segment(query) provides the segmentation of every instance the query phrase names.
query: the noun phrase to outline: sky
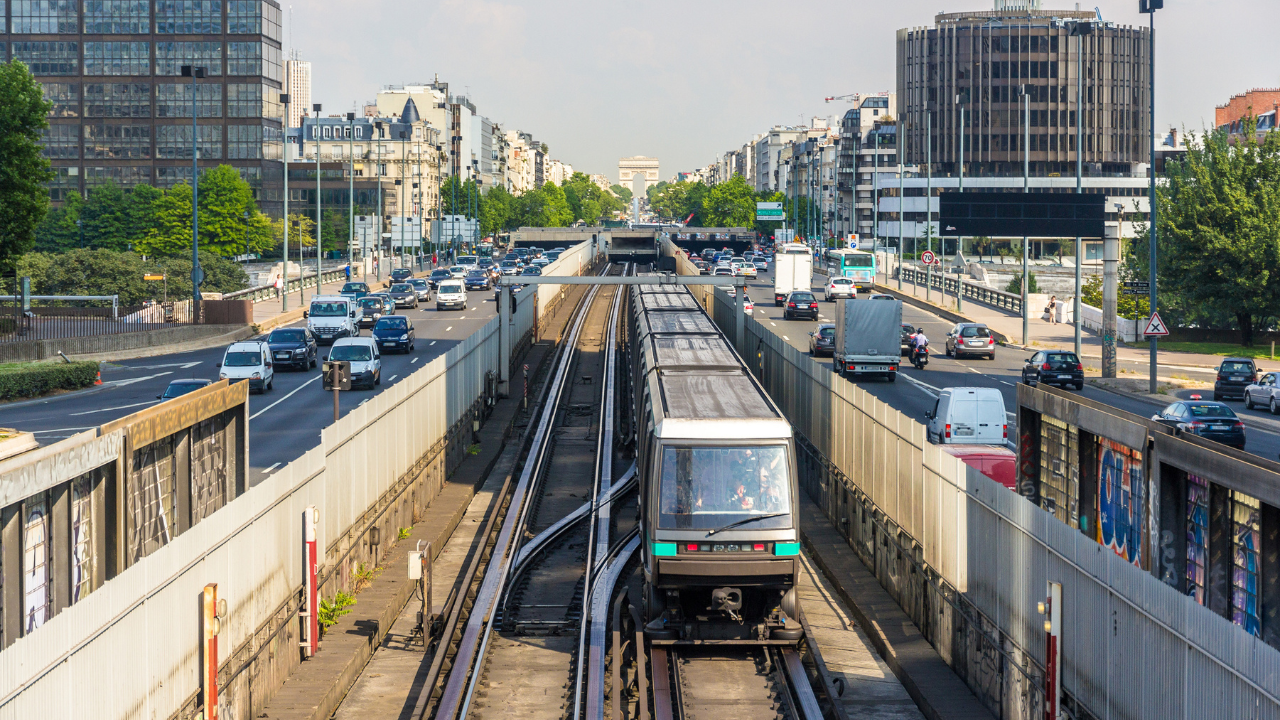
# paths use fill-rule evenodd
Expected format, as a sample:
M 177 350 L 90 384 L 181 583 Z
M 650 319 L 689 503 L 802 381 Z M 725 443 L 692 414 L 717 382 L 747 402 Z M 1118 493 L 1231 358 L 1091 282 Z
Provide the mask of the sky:
M 575 0 L 398 0 L 317 0 L 306 4 L 283 1 L 287 43 L 313 64 L 313 101 L 336 113 L 373 99 L 381 86 L 428 82 L 438 75 L 455 93 L 469 95 L 481 113 L 508 129 L 522 129 L 549 146 L 550 155 L 585 173 L 602 173 L 617 182 L 617 159 L 636 154 L 659 158 L 662 178 L 703 166 L 775 124 L 798 124 L 813 116 L 838 118 L 852 105 L 824 97 L 894 90 L 896 30 L 932 24 L 935 13 L 991 9 L 991 0 L 973 0 L 955 5 L 917 0 L 834 2 L 735 0 L 642 0 L 625 3 Z M 1275 0 L 1169 0 L 1156 17 L 1156 127 L 1198 130 L 1213 123 L 1213 107 L 1253 87 L 1280 87 L 1280 19 Z M 1105 19 L 1122 25 L 1147 24 L 1135 0 L 1094 0 Z M 1045 0 L 1044 9 L 1071 9 L 1076 3 Z

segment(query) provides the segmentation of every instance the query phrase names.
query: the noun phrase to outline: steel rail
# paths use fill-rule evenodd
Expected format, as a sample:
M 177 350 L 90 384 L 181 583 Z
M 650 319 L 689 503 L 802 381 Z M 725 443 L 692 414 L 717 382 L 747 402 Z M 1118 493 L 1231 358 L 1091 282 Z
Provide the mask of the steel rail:
M 595 503 L 585 503 L 547 528 L 523 545 L 516 554 L 514 575 L 519 575 L 523 570 L 526 563 L 535 555 L 542 550 L 546 544 L 558 537 L 566 530 L 587 516 L 588 512 L 605 504 L 611 503 L 616 496 L 635 486 L 634 463 L 626 474 L 606 490 L 601 491 Z
M 536 471 L 540 470 L 546 457 L 551 427 L 558 410 L 568 372 L 576 353 L 577 340 L 599 286 L 593 288 L 578 309 L 570 332 L 562 346 L 563 350 L 545 402 L 530 451 L 508 506 L 517 512 L 508 511 L 490 557 L 490 561 L 449 674 L 435 717 L 441 720 L 464 716 L 470 705 L 479 672 L 471 672 L 473 664 L 482 659 L 487 648 L 494 617 L 493 609 L 504 588 L 512 558 L 508 555 L 518 528 L 524 526 L 529 506 L 526 500 Z
M 608 612 L 614 589 L 623 571 L 639 549 L 640 538 L 637 527 L 630 534 L 630 540 L 615 553 L 597 577 L 597 581 L 590 594 L 590 644 L 588 653 L 589 667 L 587 687 L 586 720 L 603 720 L 604 710 L 604 681 L 607 655 L 605 649 Z M 622 688 L 614 687 L 613 693 L 620 693 Z M 621 662 L 620 656 L 614 662 Z M 620 653 L 620 647 L 614 650 Z

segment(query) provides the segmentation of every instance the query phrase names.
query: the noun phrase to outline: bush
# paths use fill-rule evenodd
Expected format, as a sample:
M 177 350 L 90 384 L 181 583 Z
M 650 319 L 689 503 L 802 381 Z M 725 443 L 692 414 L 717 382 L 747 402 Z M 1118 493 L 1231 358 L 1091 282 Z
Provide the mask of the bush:
M 1021 274 L 1015 274 L 1006 287 L 1006 292 L 1017 294 L 1021 294 Z M 1033 273 L 1028 273 L 1029 280 L 1028 283 L 1028 294 L 1036 294 L 1040 292 L 1036 277 Z
M 93 385 L 96 380 L 99 366 L 97 362 L 82 362 L 60 363 L 31 363 L 0 365 L 0 400 L 6 400 L 39 396 L 54 390 L 73 390 Z

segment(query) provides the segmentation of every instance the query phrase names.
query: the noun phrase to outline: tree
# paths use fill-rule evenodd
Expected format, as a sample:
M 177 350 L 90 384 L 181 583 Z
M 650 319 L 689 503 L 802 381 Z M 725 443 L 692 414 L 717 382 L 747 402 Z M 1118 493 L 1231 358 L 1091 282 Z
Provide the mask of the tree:
M 201 247 L 225 257 L 231 257 L 248 252 L 250 247 L 259 251 L 272 248 L 269 220 L 261 216 L 253 199 L 252 190 L 236 169 L 230 166 L 222 165 L 205 172 L 199 179 L 199 226 Z M 186 207 L 190 207 L 189 196 Z
M 632 197 L 632 191 L 624 186 L 619 184 L 615 184 L 610 187 L 611 189 L 616 196 L 626 205 L 630 205 Z
M 756 195 L 740 175 L 736 175 L 727 182 L 717 184 L 708 191 L 702 203 L 703 214 L 701 220 L 705 227 L 753 227 L 755 222 L 755 209 Z
M 306 247 L 312 247 L 316 244 L 315 235 L 315 223 L 313 218 L 308 215 L 300 213 L 290 213 L 289 239 L 290 247 L 295 249 L 300 245 Z M 284 219 L 279 219 L 272 222 L 271 231 L 273 239 L 279 243 L 284 241 Z
M 41 252 L 61 252 L 79 248 L 79 230 L 75 222 L 79 221 L 83 200 L 77 191 L 69 191 L 60 207 L 49 209 L 35 230 L 35 250 Z
M 1006 292 L 1017 294 L 1021 294 L 1022 277 L 1020 273 L 1015 275 L 1007 285 Z M 1040 292 L 1037 280 L 1034 273 L 1028 273 L 1028 294 L 1036 294 Z
M 36 238 L 36 229 L 48 210 L 48 191 L 44 184 L 53 179 L 50 163 L 41 153 L 41 133 L 48 126 L 47 117 L 52 105 L 44 100 L 42 88 L 22 62 L 15 60 L 0 64 L 0 148 L 0 273 L 7 275 L 19 257 L 31 250 Z
M 610 193 L 603 190 L 586 175 L 576 171 L 564 184 L 563 189 L 575 221 L 581 220 L 589 224 L 597 224 L 603 219 L 611 217 L 613 212 L 623 209 L 622 203 Z
M 470 217 L 477 217 L 479 208 L 483 203 L 483 198 L 474 180 L 469 180 L 464 183 L 459 180 L 458 176 L 454 175 L 449 177 L 441 186 L 440 193 L 442 211 L 443 215 L 462 215 Z
M 350 229 L 350 219 L 346 209 L 331 209 L 325 210 L 322 226 L 322 250 L 326 252 L 333 251 L 339 251 L 345 254 L 349 247 Z
M 1183 159 L 1167 161 L 1163 175 L 1167 183 L 1157 185 L 1159 231 L 1158 235 L 1160 307 L 1168 323 L 1176 320 L 1208 327 L 1234 321 L 1243 345 L 1253 345 L 1256 320 L 1280 315 L 1280 132 L 1270 131 L 1260 143 L 1257 138 L 1255 118 L 1245 118 L 1243 132 L 1232 141 L 1225 132 L 1187 133 L 1187 151 Z M 1141 227 L 1129 257 L 1143 278 L 1149 271 L 1149 228 Z
M 145 235 L 135 243 L 135 248 L 141 253 L 148 256 L 165 255 L 174 255 L 185 252 L 190 255 L 192 242 L 191 231 L 192 195 L 191 186 L 185 182 L 175 186 L 152 202 L 152 224 Z M 199 223 L 203 226 L 203 217 Z
M 123 189 L 112 181 L 91 188 L 88 193 L 88 197 L 80 211 L 80 219 L 83 225 L 85 247 L 119 250 L 127 249 L 131 241 L 129 229 L 131 219 L 126 195 Z
M 512 216 L 515 199 L 502 185 L 490 189 L 484 196 L 480 214 L 480 231 L 483 236 L 491 236 L 504 230 L 509 229 L 508 224 Z
M 127 234 L 130 242 L 136 244 L 140 239 L 145 238 L 155 225 L 155 203 L 165 196 L 163 191 L 150 185 L 136 185 L 127 195 Z

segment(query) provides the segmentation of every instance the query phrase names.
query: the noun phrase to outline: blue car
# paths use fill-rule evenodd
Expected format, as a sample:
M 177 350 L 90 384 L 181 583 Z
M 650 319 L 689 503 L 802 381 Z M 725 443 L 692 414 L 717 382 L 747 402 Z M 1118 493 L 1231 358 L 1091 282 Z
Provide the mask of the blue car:
M 1221 402 L 1202 401 L 1198 395 L 1193 395 L 1191 400 L 1174 402 L 1152 417 L 1157 422 L 1206 439 L 1216 441 L 1243 450 L 1246 442 L 1244 424 L 1230 408 Z
M 385 315 L 377 321 L 372 330 L 372 335 L 380 350 L 384 351 L 397 350 L 407 353 L 414 351 L 415 332 L 411 322 L 406 316 L 398 315 Z

